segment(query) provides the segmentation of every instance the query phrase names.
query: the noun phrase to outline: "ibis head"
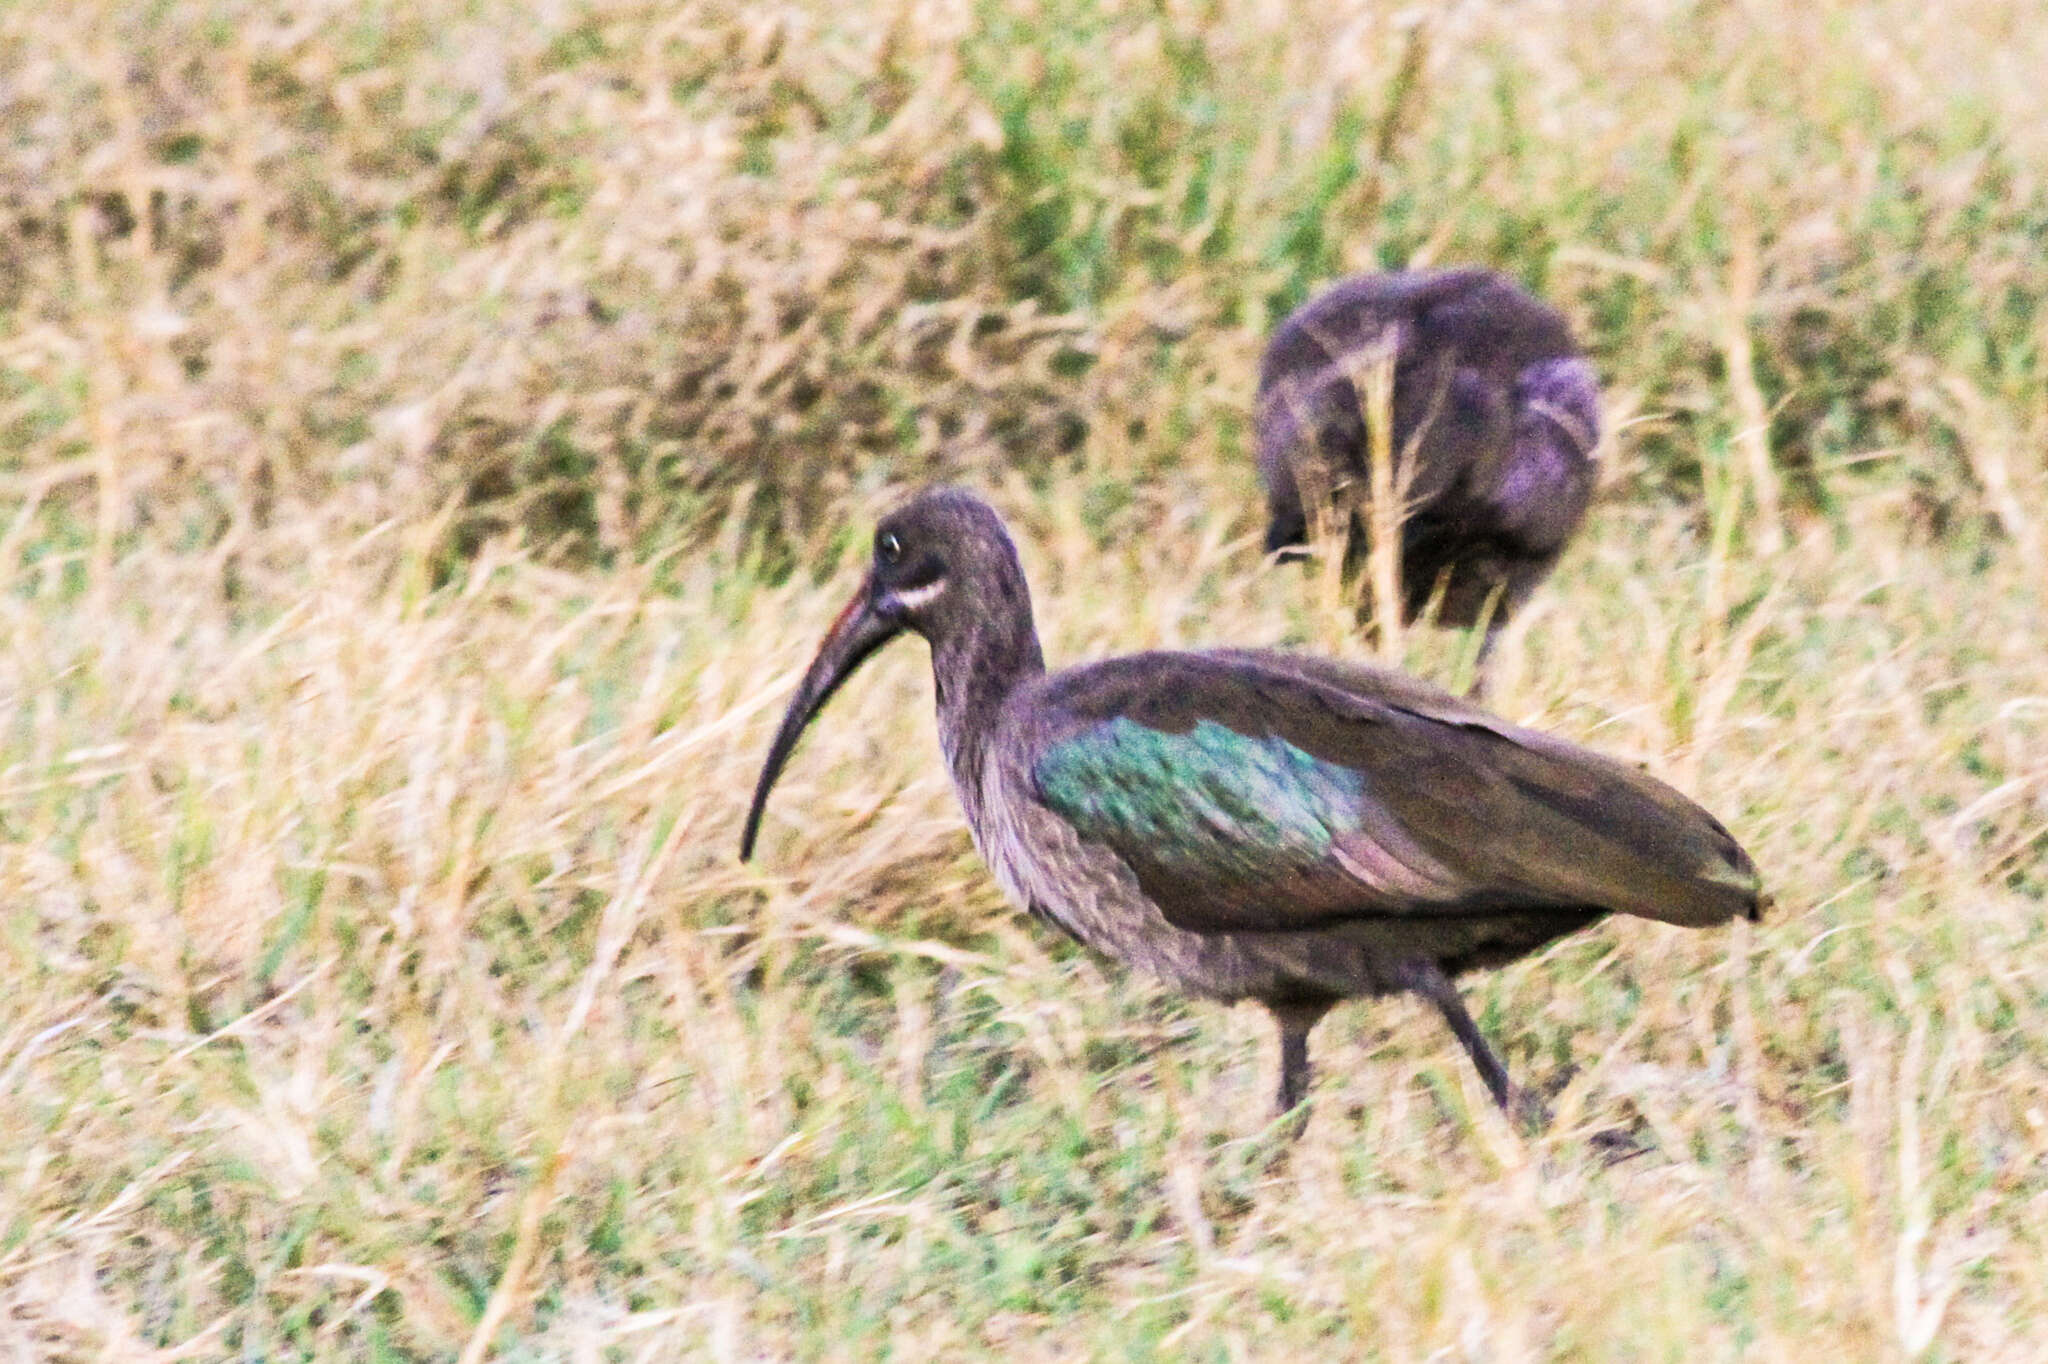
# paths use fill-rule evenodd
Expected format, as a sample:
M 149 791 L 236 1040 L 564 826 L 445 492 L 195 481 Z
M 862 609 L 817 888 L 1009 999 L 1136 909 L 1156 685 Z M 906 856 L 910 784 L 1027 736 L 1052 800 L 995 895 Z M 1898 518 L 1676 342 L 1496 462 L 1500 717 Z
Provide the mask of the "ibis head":
M 750 858 L 770 792 L 807 726 L 859 666 L 898 635 L 909 632 L 924 636 L 939 659 L 966 642 L 986 643 L 985 636 L 1021 633 L 1015 652 L 1026 669 L 1040 668 L 1022 569 L 1013 544 L 996 513 L 985 502 L 960 490 L 942 487 L 926 491 L 881 521 L 874 534 L 870 563 L 860 585 L 832 625 L 789 704 L 760 773 L 742 835 L 741 859 Z

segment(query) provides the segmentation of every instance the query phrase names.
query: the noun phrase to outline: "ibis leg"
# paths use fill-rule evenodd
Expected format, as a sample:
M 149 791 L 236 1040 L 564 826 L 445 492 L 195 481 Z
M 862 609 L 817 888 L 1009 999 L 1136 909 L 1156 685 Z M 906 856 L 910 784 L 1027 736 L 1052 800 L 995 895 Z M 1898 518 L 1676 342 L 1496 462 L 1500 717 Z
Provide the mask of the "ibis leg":
M 1311 1074 L 1307 1045 L 1307 1031 L 1286 1028 L 1283 1024 L 1281 1035 L 1281 1053 L 1278 1110 L 1283 1114 L 1296 1108 L 1305 1097 Z
M 1407 988 L 1423 997 L 1436 1007 L 1474 1063 L 1496 1104 L 1511 1117 L 1515 1114 L 1513 1089 L 1504 1065 L 1491 1048 L 1450 981 L 1435 962 L 1424 959 L 1414 959 L 1404 964 L 1402 975 Z
M 1474 656 L 1472 680 L 1465 698 L 1475 702 L 1486 700 L 1488 689 L 1488 665 L 1493 650 L 1503 628 L 1503 623 L 1497 616 L 1486 625 L 1479 649 Z
M 1268 1003 L 1280 1032 L 1280 1081 L 1278 1093 L 1278 1112 L 1284 1115 L 1299 1106 L 1306 1097 L 1311 1075 L 1307 1044 L 1309 1033 L 1331 1006 L 1329 1002 L 1318 1001 L 1311 1003 Z

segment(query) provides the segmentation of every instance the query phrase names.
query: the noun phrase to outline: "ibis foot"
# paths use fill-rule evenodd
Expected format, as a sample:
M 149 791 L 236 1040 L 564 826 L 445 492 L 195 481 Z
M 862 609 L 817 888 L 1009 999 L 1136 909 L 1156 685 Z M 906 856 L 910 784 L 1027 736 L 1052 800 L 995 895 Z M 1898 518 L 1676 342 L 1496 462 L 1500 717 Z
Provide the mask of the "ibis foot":
M 1594 1133 L 1587 1140 L 1587 1144 L 1604 1165 L 1610 1167 L 1647 1155 L 1654 1149 L 1653 1144 L 1642 1141 L 1636 1133 L 1623 1128 L 1610 1128 Z

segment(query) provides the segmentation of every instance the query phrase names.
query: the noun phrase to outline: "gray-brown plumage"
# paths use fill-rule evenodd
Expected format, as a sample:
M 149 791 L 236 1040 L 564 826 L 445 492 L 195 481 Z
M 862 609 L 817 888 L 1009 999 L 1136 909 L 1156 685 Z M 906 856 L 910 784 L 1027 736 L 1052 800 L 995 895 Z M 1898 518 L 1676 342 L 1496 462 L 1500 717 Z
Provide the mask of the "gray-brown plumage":
M 995 512 L 970 494 L 943 488 L 921 495 L 880 523 L 868 578 L 837 620 L 790 704 L 761 772 L 743 834 L 741 857 L 750 855 L 768 794 L 807 723 L 861 661 L 900 631 L 918 632 L 931 646 L 941 744 L 976 844 L 1013 900 L 1092 947 L 1203 996 L 1265 1003 L 1281 1027 L 1283 1111 L 1304 1097 L 1309 1029 L 1341 999 L 1413 990 L 1436 1005 L 1504 1108 L 1510 1081 L 1449 983 L 1461 971 L 1505 963 L 1615 912 L 1698 928 L 1760 913 L 1759 882 L 1749 858 L 1713 816 L 1653 777 L 1552 736 L 1517 728 L 1405 675 L 1323 658 L 1262 649 L 1143 653 L 1046 673 L 1017 552 Z
M 1377 344 L 1390 349 L 1393 359 L 1392 450 L 1407 455 L 1401 566 L 1405 616 L 1415 618 L 1441 586 L 1437 620 L 1470 627 L 1486 612 L 1489 597 L 1500 594 L 1489 623 L 1498 628 L 1552 568 L 1585 514 L 1596 480 L 1595 450 L 1599 429 L 1597 377 L 1574 343 L 1563 316 L 1496 272 L 1464 269 L 1375 274 L 1344 280 L 1294 312 L 1278 327 L 1262 359 L 1257 410 L 1258 464 L 1269 502 L 1268 552 L 1306 544 L 1309 523 L 1296 473 L 1302 460 L 1321 458 L 1331 483 L 1349 482 L 1357 509 L 1368 486 L 1368 427 L 1354 377 Z

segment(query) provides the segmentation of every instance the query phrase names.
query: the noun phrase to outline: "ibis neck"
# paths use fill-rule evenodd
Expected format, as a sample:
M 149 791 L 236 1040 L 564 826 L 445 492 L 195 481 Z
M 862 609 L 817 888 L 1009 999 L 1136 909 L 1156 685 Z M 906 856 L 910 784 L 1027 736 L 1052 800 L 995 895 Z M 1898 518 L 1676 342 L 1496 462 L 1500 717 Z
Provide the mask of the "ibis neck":
M 978 809 L 986 751 L 1005 702 L 1015 688 L 1046 671 L 1026 592 L 1020 581 L 1006 611 L 978 615 L 931 641 L 940 740 L 957 786 L 971 818 Z

